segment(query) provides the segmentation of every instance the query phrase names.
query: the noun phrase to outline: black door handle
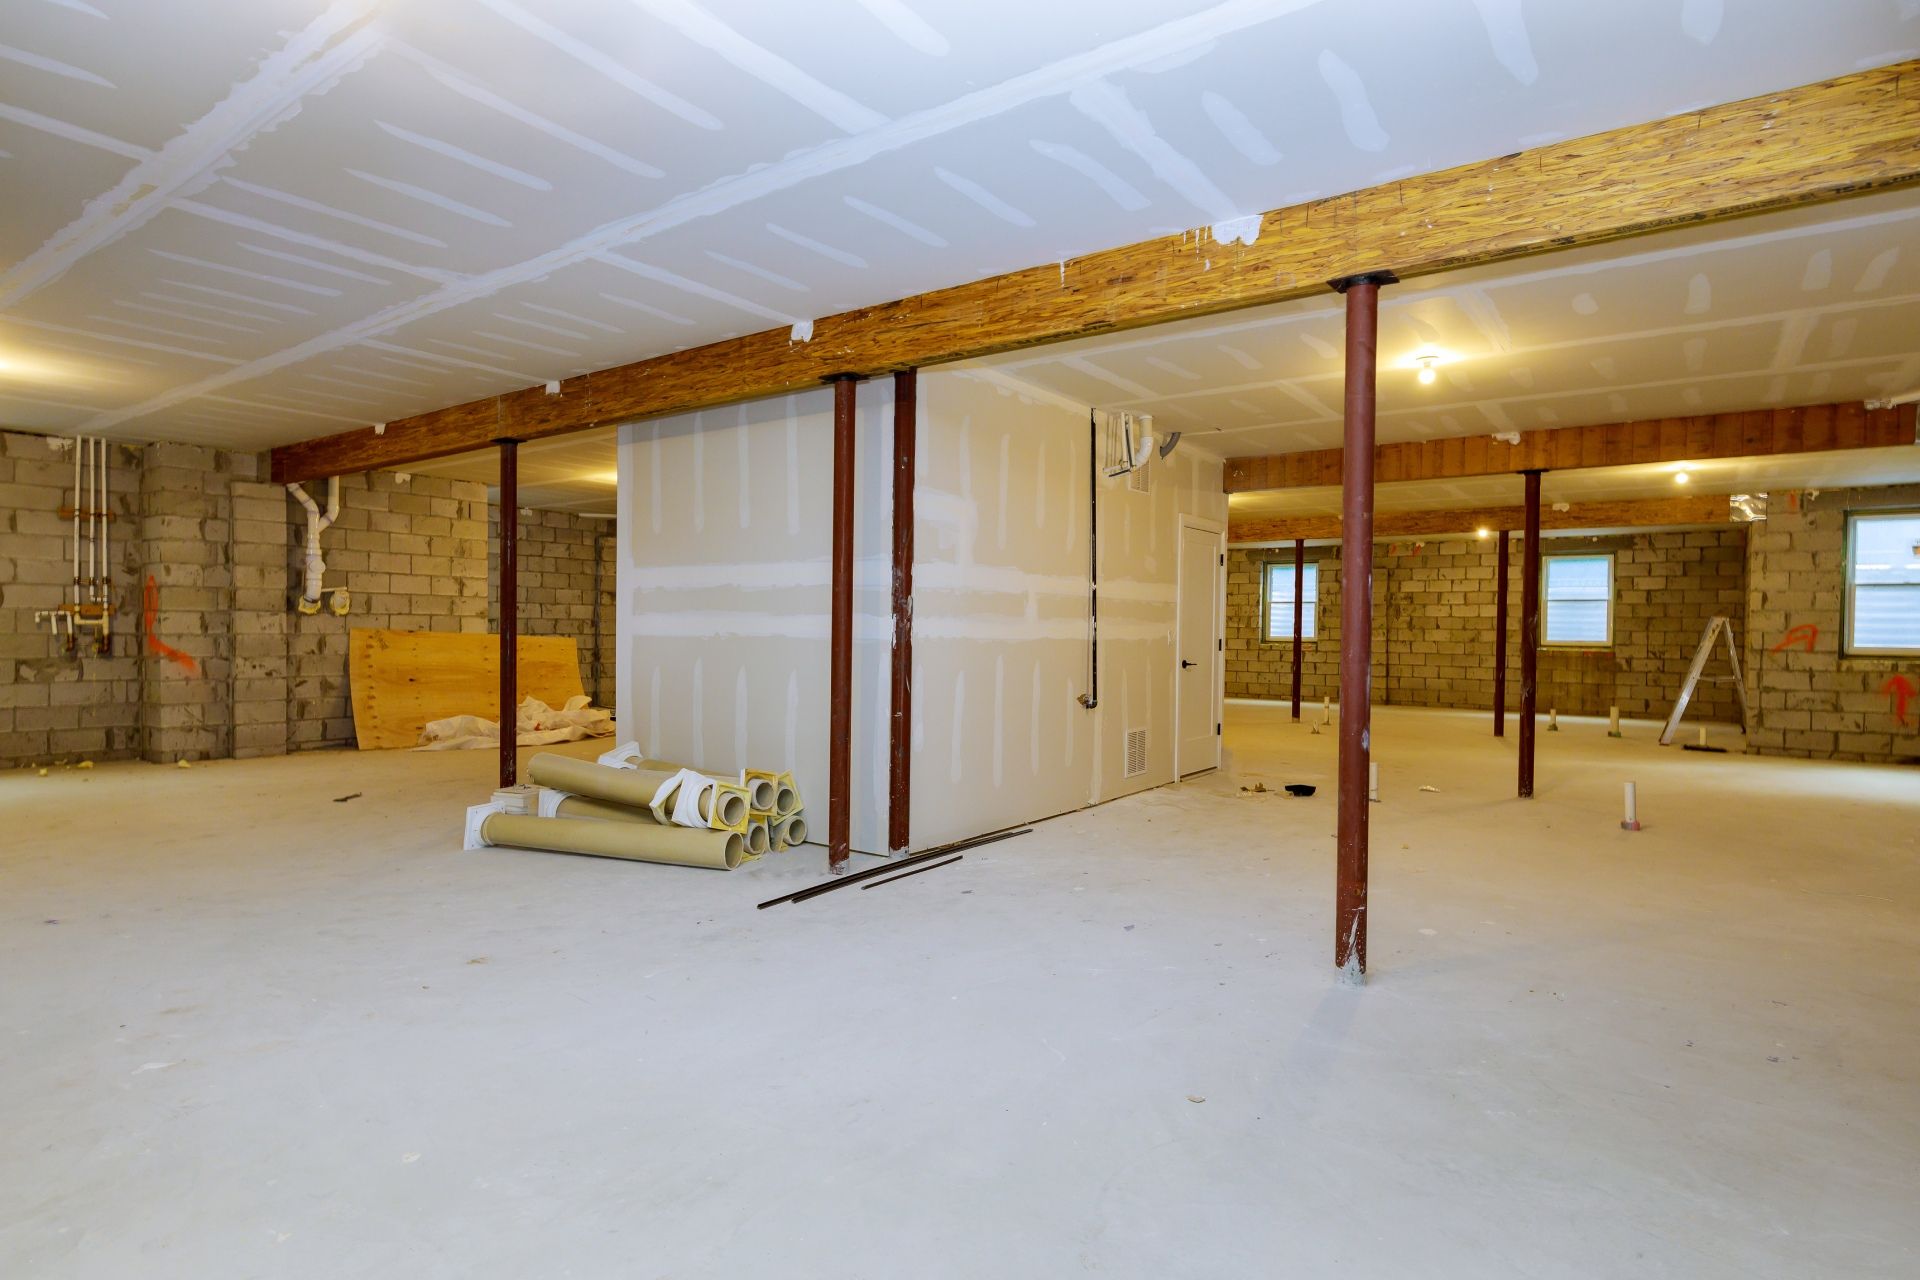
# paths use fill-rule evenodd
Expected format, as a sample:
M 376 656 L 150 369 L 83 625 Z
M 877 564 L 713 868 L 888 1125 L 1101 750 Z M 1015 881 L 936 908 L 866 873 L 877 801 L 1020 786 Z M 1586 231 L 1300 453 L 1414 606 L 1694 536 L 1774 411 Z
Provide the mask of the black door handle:
M 1190 668 L 1199 665 L 1188 660 L 1182 659 L 1181 664 L 1182 669 Z

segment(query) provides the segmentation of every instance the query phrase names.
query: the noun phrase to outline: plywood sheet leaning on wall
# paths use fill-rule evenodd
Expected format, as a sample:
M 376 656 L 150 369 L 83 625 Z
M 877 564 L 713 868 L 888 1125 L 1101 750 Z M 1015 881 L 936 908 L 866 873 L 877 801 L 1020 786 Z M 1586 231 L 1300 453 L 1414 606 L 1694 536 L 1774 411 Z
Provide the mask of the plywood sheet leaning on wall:
M 422 727 L 431 720 L 470 714 L 497 717 L 499 694 L 499 639 L 495 635 L 355 628 L 350 634 L 349 679 L 357 743 L 360 750 L 411 748 L 417 744 Z M 557 707 L 584 693 L 576 643 L 570 637 L 518 637 L 518 692 Z

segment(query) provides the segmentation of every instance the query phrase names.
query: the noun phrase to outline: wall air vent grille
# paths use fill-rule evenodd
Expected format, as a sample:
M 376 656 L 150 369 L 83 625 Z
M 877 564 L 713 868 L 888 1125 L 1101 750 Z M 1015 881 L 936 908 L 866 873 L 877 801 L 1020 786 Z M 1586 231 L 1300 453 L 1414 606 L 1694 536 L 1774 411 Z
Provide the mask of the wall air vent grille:
M 1124 777 L 1131 778 L 1143 775 L 1147 769 L 1147 732 L 1142 728 L 1127 731 L 1125 741 L 1125 760 Z

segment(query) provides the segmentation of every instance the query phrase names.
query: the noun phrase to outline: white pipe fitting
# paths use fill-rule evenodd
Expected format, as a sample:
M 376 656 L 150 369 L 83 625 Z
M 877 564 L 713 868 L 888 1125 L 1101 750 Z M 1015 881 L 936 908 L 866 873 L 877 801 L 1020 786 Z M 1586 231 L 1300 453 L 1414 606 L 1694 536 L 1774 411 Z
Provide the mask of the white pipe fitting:
M 310 615 L 319 613 L 324 582 L 325 564 L 321 549 L 321 533 L 332 525 L 338 517 L 340 505 L 340 483 L 338 475 L 329 479 L 327 508 L 323 515 L 318 505 L 299 482 L 287 484 L 287 490 L 306 508 L 308 525 L 303 593 L 297 607 L 301 613 Z

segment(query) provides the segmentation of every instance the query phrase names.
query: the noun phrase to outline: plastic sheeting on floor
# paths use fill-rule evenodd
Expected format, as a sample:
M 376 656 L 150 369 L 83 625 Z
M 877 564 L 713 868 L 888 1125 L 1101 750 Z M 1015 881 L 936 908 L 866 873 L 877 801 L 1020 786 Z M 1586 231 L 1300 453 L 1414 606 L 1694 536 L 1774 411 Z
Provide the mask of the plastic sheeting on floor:
M 524 699 L 517 710 L 517 744 L 521 746 L 544 745 L 610 736 L 615 732 L 612 712 L 591 706 L 589 698 L 583 695 L 570 698 L 563 707 L 556 709 L 532 697 Z M 420 743 L 414 750 L 494 749 L 499 745 L 499 722 L 474 715 L 460 715 L 431 721 L 422 730 Z

